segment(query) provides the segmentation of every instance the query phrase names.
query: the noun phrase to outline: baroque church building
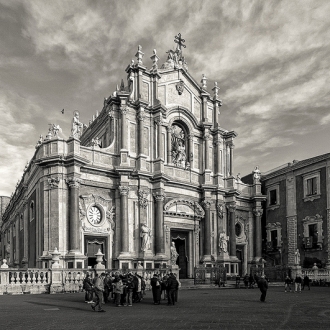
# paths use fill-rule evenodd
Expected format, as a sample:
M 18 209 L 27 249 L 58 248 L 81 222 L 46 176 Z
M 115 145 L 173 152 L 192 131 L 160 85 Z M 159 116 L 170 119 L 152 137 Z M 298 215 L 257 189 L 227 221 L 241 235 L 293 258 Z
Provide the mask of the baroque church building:
M 169 51 L 164 64 L 158 65 L 159 58 L 154 50 L 151 56 L 152 66 L 149 70 L 143 63 L 144 54 L 140 45 L 135 58 L 126 68 L 127 82 L 122 81 L 113 94 L 104 100 L 103 110 L 85 125 L 80 121 L 79 112 L 75 111 L 72 123 L 71 137 L 67 140 L 61 137 L 60 126 L 53 124 L 45 138 L 38 141 L 34 156 L 27 166 L 3 215 L 1 227 L 1 259 L 6 259 L 11 267 L 47 268 L 51 266 L 52 252 L 57 248 L 60 254 L 60 263 L 63 268 L 86 268 L 95 266 L 96 253 L 101 250 L 106 269 L 135 269 L 140 262 L 147 269 L 179 265 L 180 278 L 194 277 L 194 267 L 223 264 L 230 275 L 247 273 L 251 264 L 258 262 L 262 255 L 261 219 L 264 196 L 261 192 L 260 171 L 255 167 L 252 184 L 246 184 L 233 174 L 235 132 L 221 128 L 219 88 L 215 82 L 212 92 L 208 92 L 207 79 L 203 74 L 200 84 L 190 75 L 182 49 L 184 41 L 179 34 L 176 38 L 177 48 Z M 171 259 L 171 245 L 178 253 L 178 259 Z

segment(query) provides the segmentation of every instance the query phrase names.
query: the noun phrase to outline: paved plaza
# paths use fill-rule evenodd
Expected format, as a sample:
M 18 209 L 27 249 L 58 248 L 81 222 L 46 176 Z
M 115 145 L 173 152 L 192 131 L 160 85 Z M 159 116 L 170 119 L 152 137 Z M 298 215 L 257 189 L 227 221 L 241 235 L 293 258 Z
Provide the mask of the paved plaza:
M 84 303 L 84 294 L 80 293 L 51 295 L 47 294 L 37 295 L 8 295 L 0 296 L 0 321 L 2 330 L 13 329 L 80 329 L 221 329 L 330 329 L 330 287 L 312 287 L 311 291 L 304 291 L 300 293 L 284 293 L 283 287 L 270 287 L 265 304 L 259 301 L 260 293 L 258 289 L 228 289 L 224 288 L 179 290 L 179 303 L 174 306 L 167 306 L 164 300 L 160 306 L 152 304 L 151 292 L 148 291 L 143 302 L 135 304 L 131 307 L 116 307 L 111 303 L 104 305 L 105 313 L 93 312 L 89 304 Z

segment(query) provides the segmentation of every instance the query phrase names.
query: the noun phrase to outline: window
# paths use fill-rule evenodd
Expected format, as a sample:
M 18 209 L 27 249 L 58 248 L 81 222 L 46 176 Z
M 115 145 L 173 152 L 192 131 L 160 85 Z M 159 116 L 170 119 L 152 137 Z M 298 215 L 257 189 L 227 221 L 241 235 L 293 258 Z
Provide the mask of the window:
M 272 247 L 273 249 L 277 249 L 277 230 L 272 230 L 271 233 L 271 237 Z
M 304 202 L 305 200 L 305 202 L 320 198 L 320 171 L 316 172 L 310 173 L 303 175 Z
M 272 190 L 269 193 L 270 196 L 269 205 L 276 205 L 277 203 L 277 196 L 276 189 Z
M 317 248 L 318 234 L 318 228 L 317 224 L 310 224 L 312 225 L 308 225 L 309 239 L 310 237 L 310 244 L 312 248 Z
M 317 195 L 317 178 L 315 177 L 313 178 L 307 179 L 307 196 L 316 195 Z
M 279 247 L 280 249 L 282 245 L 282 226 L 280 222 L 277 222 L 273 223 L 269 223 L 266 225 L 267 239 L 267 250 L 270 251 L 278 251 Z
M 272 210 L 279 208 L 280 204 L 280 183 L 276 183 L 278 184 L 272 184 L 271 186 L 267 187 L 266 186 L 267 192 L 267 207 Z
M 306 249 L 322 249 L 323 247 L 323 231 L 322 227 L 323 223 L 323 217 L 318 214 L 314 215 L 316 216 L 309 216 L 305 217 L 302 221 L 303 225 L 303 230 L 304 245 Z

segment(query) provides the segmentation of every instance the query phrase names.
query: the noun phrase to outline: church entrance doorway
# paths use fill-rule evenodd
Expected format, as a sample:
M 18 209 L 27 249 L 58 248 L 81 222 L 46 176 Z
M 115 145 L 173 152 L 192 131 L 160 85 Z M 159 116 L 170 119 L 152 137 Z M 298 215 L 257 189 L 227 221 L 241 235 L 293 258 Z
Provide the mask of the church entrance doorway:
M 177 260 L 177 265 L 180 267 L 179 274 L 180 279 L 184 279 L 187 278 L 188 266 L 189 241 L 188 231 L 182 231 L 174 230 L 176 231 L 171 231 L 171 241 L 175 243 L 175 246 L 179 256 Z
M 86 263 L 85 264 L 85 268 L 93 268 L 97 264 L 95 255 L 98 251 L 100 248 L 100 250 L 105 256 L 107 255 L 106 250 L 107 242 L 107 238 L 105 237 L 85 236 L 85 254 L 87 257 Z M 106 260 L 103 256 L 103 263 L 107 269 Z
M 236 254 L 237 258 L 241 261 L 238 264 L 238 273 L 240 276 L 244 276 L 246 274 L 242 274 L 243 255 L 243 252 L 244 246 L 237 246 L 236 250 Z

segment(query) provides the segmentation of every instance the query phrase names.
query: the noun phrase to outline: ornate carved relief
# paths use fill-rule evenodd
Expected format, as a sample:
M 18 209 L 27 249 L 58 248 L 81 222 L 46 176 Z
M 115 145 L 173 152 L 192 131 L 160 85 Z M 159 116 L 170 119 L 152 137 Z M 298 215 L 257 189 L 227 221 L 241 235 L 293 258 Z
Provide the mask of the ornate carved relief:
M 183 95 L 181 94 L 183 93 L 185 84 L 183 80 L 181 80 L 176 84 L 176 88 L 177 90 L 179 95 Z
M 200 218 L 204 217 L 205 213 L 202 207 L 196 202 L 191 200 L 183 199 L 174 199 L 170 201 L 164 206 L 164 209 L 167 214 L 180 215 L 190 216 Z
M 217 205 L 217 213 L 219 218 L 222 219 L 223 219 L 224 209 L 224 205 L 219 203 Z
M 60 181 L 60 177 L 58 176 L 54 177 L 47 178 L 49 179 L 47 180 L 50 188 L 52 189 L 57 188 L 58 188 L 59 183 Z
M 145 209 L 147 208 L 148 204 L 148 198 L 147 198 L 149 194 L 149 191 L 148 190 L 144 190 L 140 189 L 138 192 L 139 198 L 139 203 L 140 207 L 144 208 Z

